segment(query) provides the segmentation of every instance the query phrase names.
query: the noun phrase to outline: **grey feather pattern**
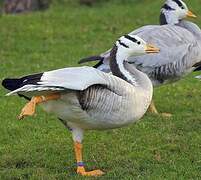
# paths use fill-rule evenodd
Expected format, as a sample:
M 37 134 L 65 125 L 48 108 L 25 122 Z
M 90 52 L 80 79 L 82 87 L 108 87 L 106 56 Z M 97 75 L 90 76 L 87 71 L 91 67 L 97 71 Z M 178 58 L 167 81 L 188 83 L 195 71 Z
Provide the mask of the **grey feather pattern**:
M 183 21 L 182 20 L 181 25 L 175 26 L 177 25 L 167 25 L 159 26 L 155 25 L 145 26 L 134 31 L 129 34 L 133 35 L 137 35 L 143 39 L 147 42 L 156 46 L 160 48 L 160 53 L 154 54 L 150 54 L 142 56 L 136 57 L 130 57 L 128 61 L 140 70 L 145 73 L 151 78 L 154 85 L 162 83 L 167 80 L 169 81 L 176 80 L 182 76 L 194 70 L 193 65 L 201 61 L 201 32 L 198 26 L 192 23 Z M 109 58 L 109 51 L 103 54 L 105 58 L 103 62 L 105 64 L 98 67 L 101 71 L 103 65 L 105 70 L 107 66 L 109 72 L 110 67 L 106 65 Z
M 52 71 L 44 72 L 43 75 L 38 83 L 38 85 L 26 85 L 7 94 L 7 96 L 17 94 L 17 93 L 22 94 L 28 94 L 32 93 L 41 92 L 41 94 L 45 94 L 46 90 L 49 94 L 50 91 L 64 91 L 73 90 L 80 91 L 84 90 L 93 85 L 98 85 L 96 84 L 102 85 L 107 87 L 112 90 L 110 91 L 115 91 L 115 93 L 120 94 L 124 93 L 125 89 L 121 87 L 128 85 L 126 86 L 131 86 L 130 84 L 117 77 L 100 71 L 92 67 L 77 67 L 73 68 L 68 68 L 60 69 Z M 114 80 L 119 82 L 114 84 L 113 82 Z

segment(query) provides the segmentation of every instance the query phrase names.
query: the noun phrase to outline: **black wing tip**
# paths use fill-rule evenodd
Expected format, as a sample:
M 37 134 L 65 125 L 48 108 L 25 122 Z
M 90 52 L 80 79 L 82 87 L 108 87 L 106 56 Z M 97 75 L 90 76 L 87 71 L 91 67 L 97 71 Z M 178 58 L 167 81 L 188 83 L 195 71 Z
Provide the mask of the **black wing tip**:
M 21 78 L 16 79 L 12 78 L 14 79 L 7 78 L 2 81 L 2 85 L 4 88 L 9 90 L 12 91 L 22 87 L 23 86 L 27 84 L 37 84 L 38 81 L 40 81 L 41 77 L 43 74 L 44 73 L 38 73 L 40 74 L 36 74 L 25 76 Z
M 10 90 L 11 91 L 15 90 L 20 87 L 21 82 L 20 79 L 11 79 L 7 78 L 2 81 L 2 86 L 6 89 Z M 28 100 L 30 100 L 30 98 L 24 95 L 18 94 L 20 98 L 21 97 L 22 97 Z
M 19 86 L 19 79 L 13 79 L 7 78 L 2 81 L 2 85 L 4 88 L 9 90 L 12 91 L 18 88 Z
M 78 64 L 82 64 L 88 62 L 95 61 L 99 61 L 97 60 L 103 61 L 104 59 L 104 57 L 98 56 L 89 56 L 91 57 L 84 58 L 79 61 Z

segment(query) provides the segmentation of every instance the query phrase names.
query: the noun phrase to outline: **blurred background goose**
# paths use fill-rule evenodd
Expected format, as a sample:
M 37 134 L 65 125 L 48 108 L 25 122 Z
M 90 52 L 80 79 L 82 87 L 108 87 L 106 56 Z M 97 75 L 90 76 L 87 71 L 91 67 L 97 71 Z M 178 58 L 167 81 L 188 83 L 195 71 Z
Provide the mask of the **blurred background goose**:
M 183 19 L 187 17 L 196 17 L 188 8 L 184 2 L 180 0 L 167 0 L 162 7 L 160 17 L 160 25 L 152 25 L 144 26 L 130 33 L 130 35 L 137 35 L 142 38 L 149 42 L 157 45 L 161 49 L 160 53 L 149 56 L 146 55 L 138 57 L 131 57 L 129 60 L 136 68 L 143 72 L 147 74 L 151 80 L 154 86 L 158 86 L 178 80 L 185 75 L 189 73 L 198 68 L 201 64 L 201 31 L 199 27 L 195 24 L 184 20 Z M 109 60 L 110 58 L 110 50 L 98 56 L 92 56 L 81 60 L 80 63 L 88 62 L 89 61 L 100 60 L 94 67 L 99 69 L 105 72 L 110 72 Z M 158 114 L 158 112 L 153 102 L 153 100 L 149 109 L 150 112 Z M 162 115 L 168 117 L 172 115 L 168 113 L 162 113 Z
M 21 119 L 26 116 L 32 116 L 35 112 L 36 104 L 41 104 L 46 111 L 52 113 L 56 114 L 66 127 L 71 129 L 74 142 L 75 152 L 77 163 L 77 173 L 86 176 L 96 176 L 104 174 L 101 170 L 97 170 L 86 172 L 84 166 L 82 159 L 82 144 L 83 134 L 85 130 L 95 129 L 100 130 L 116 128 L 122 127 L 134 122 L 141 118 L 147 110 L 152 98 L 153 88 L 150 80 L 147 75 L 141 72 L 128 62 L 128 58 L 131 56 L 141 55 L 147 53 L 155 53 L 159 52 L 159 49 L 147 44 L 140 38 L 136 36 L 126 35 L 119 39 L 114 46 L 111 52 L 110 68 L 114 75 L 106 73 L 92 67 L 88 67 L 66 68 L 23 77 L 19 79 L 6 79 L 1 83 L 5 88 L 11 91 L 8 95 L 17 94 L 31 100 L 23 108 L 19 118 Z

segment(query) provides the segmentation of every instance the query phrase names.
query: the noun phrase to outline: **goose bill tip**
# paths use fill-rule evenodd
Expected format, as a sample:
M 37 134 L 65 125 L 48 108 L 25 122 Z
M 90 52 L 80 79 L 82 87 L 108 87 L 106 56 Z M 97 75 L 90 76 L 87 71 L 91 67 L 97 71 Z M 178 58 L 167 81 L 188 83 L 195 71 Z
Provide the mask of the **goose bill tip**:
M 189 10 L 187 13 L 187 17 L 196 18 L 197 17 L 193 12 Z

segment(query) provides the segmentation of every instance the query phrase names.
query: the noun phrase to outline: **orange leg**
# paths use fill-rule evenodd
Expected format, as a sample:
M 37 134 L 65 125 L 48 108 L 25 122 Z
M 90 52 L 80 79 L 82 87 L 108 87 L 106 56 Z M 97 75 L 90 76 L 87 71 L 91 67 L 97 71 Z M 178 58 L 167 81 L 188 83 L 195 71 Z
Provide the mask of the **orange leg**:
M 84 166 L 82 159 L 82 144 L 78 142 L 75 142 L 74 145 L 75 152 L 77 163 L 77 173 L 83 176 L 100 176 L 104 174 L 105 173 L 100 170 L 95 170 L 86 172 Z
M 30 101 L 25 105 L 20 114 L 18 118 L 18 119 L 22 119 L 26 116 L 33 116 L 35 113 L 35 109 L 37 104 L 45 102 L 51 100 L 56 100 L 60 98 L 60 94 L 59 93 L 55 94 L 57 93 L 45 96 L 38 96 L 32 97 L 31 101 Z

